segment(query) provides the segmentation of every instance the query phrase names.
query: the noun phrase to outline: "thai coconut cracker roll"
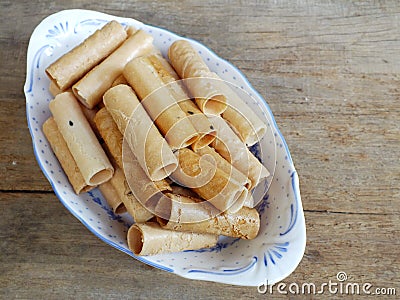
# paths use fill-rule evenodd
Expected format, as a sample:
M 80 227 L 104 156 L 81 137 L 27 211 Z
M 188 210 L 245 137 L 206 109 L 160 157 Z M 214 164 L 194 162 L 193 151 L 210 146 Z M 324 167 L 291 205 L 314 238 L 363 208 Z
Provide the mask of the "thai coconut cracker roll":
M 222 212 L 228 209 L 236 211 L 240 209 L 247 196 L 247 190 L 244 186 L 237 183 L 230 178 L 229 175 L 219 169 L 213 164 L 206 159 L 201 159 L 201 156 L 186 147 L 175 152 L 175 155 L 178 157 L 179 167 L 169 176 L 174 180 L 181 185 L 191 188 L 195 192 L 202 198 L 210 203 Z
M 117 167 L 113 176 L 110 181 L 116 192 L 118 196 L 124 204 L 128 213 L 132 216 L 135 222 L 144 222 L 152 218 L 153 214 L 149 210 L 143 206 L 140 202 L 134 195 L 129 187 L 124 174 L 123 170 Z
M 152 45 L 153 37 L 141 30 L 139 30 L 127 39 L 124 43 L 102 62 L 89 72 L 72 87 L 73 92 L 82 103 L 89 108 L 92 108 L 100 102 L 104 93 L 109 89 L 116 78 L 120 76 L 126 64 L 131 60 L 148 52 L 154 47 Z
M 125 206 L 114 187 L 109 180 L 106 182 L 99 185 L 99 189 L 107 202 L 112 209 L 114 213 L 119 214 L 125 213 L 127 211 Z
M 249 95 L 244 91 L 239 89 L 228 83 L 223 82 L 220 86 L 222 92 L 227 98 L 227 109 L 222 113 L 222 117 L 230 124 L 240 138 L 248 147 L 253 145 L 259 141 L 263 137 L 267 131 L 267 126 L 247 104 L 241 99 L 240 94 L 245 99 L 251 99 Z
M 164 87 L 164 83 L 160 75 L 147 57 L 139 57 L 134 59 L 126 65 L 123 72 L 124 76 L 141 100 L 143 106 L 169 144 L 174 149 L 179 149 L 189 146 L 197 140 L 198 136 L 197 132 L 184 111 L 180 107 L 168 88 Z
M 58 95 L 50 102 L 49 107 L 57 124 L 58 128 L 64 139 L 87 185 L 97 185 L 107 181 L 112 177 L 114 169 L 96 137 L 81 109 L 77 100 L 71 92 L 65 92 Z
M 256 237 L 259 231 L 260 225 L 260 218 L 257 210 L 244 207 L 235 213 L 228 213 L 224 212 L 216 215 L 211 209 L 207 207 L 205 202 L 188 197 L 168 193 L 167 196 L 173 201 L 161 201 L 157 204 L 156 211 L 161 209 L 164 213 L 169 210 L 169 216 L 165 219 L 157 217 L 157 220 L 162 228 L 171 230 L 192 232 L 201 233 L 208 233 L 246 239 L 252 239 Z M 198 215 L 202 216 L 203 220 L 198 223 Z
M 222 117 L 214 117 L 209 119 L 218 132 L 217 137 L 212 144 L 213 148 L 223 157 L 242 173 L 250 179 L 251 183 L 249 190 L 251 190 L 258 185 L 258 184 L 263 178 L 267 178 L 270 174 L 266 168 L 248 149 Z
M 189 42 L 182 40 L 178 40 L 171 45 L 168 52 L 168 56 L 172 65 L 178 74 L 183 79 L 191 79 L 185 81 L 185 85 L 187 86 L 201 111 L 207 115 L 218 115 L 224 112 L 227 106 L 227 99 L 220 91 L 218 86 L 220 82 L 211 77 L 211 72 L 198 53 L 194 49 Z
M 247 176 L 246 176 L 231 165 L 228 161 L 215 151 L 216 150 L 211 147 L 207 146 L 195 151 L 195 152 L 201 156 L 206 158 L 210 163 L 214 163 L 217 167 L 230 176 L 230 178 L 239 184 L 244 186 L 247 188 L 249 187 L 251 183 Z
M 62 56 L 47 68 L 46 73 L 55 84 L 62 92 L 70 87 L 90 70 L 105 58 L 108 56 L 126 40 L 127 34 L 123 26 L 116 21 L 111 21 L 93 34 L 76 47 Z
M 103 101 L 108 111 L 110 112 L 120 131 L 124 133 L 124 138 L 130 147 L 133 153 L 138 160 L 140 165 L 150 179 L 156 181 L 166 178 L 169 175 L 176 169 L 178 164 L 177 160 L 169 146 L 158 130 L 137 98 L 132 88 L 126 85 L 119 85 L 110 89 L 105 93 Z
M 135 197 L 141 204 L 147 208 L 152 212 L 154 212 L 155 205 L 156 205 L 160 198 L 165 197 L 163 192 L 171 192 L 172 189 L 168 182 L 164 179 L 159 181 L 153 181 L 149 179 L 149 178 L 140 165 L 137 159 L 131 151 L 128 145 L 124 144 L 125 149 L 123 150 L 124 154 L 124 160 L 123 162 L 124 166 L 124 170 L 126 181 Z
M 216 132 L 207 118 L 197 106 L 189 97 L 183 85 L 183 83 L 170 64 L 160 55 L 150 55 L 146 57 L 151 63 L 168 89 L 177 102 L 181 109 L 185 112 L 187 117 L 193 125 L 199 136 L 197 140 L 190 146 L 194 150 L 207 146 L 216 138 Z
M 114 159 L 117 165 L 121 168 L 123 168 L 122 151 L 123 137 L 118 128 L 111 115 L 105 107 L 99 110 L 96 114 L 94 121 L 99 132 L 106 145 L 109 152 Z
M 53 117 L 51 117 L 45 121 L 43 125 L 43 131 L 53 151 L 61 165 L 66 175 L 76 194 L 87 192 L 95 187 L 87 184 L 80 171 L 63 137 L 59 131 L 56 123 Z
M 153 255 L 165 253 L 177 252 L 187 250 L 195 250 L 203 248 L 208 248 L 216 245 L 218 239 L 218 235 L 183 232 L 174 231 L 172 230 L 162 229 L 158 223 L 152 222 L 141 224 L 133 224 L 128 231 L 127 240 L 129 249 L 136 255 Z

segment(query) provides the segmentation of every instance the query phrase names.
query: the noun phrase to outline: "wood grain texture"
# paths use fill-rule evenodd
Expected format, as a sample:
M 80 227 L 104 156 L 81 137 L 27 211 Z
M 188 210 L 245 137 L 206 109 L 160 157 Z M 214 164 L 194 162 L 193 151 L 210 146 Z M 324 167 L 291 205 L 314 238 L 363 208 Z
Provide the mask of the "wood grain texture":
M 396 0 L 368 1 L 283 0 L 279 1 L 91 1 L 11 1 L 5 0 L 0 3 L 0 176 L 0 236 L 0 298 L 68 298 L 102 298 L 106 299 L 143 298 L 176 298 L 181 294 L 187 299 L 210 298 L 268 298 L 253 289 L 184 279 L 149 267 L 110 247 L 95 237 L 58 202 L 36 162 L 26 121 L 23 88 L 26 71 L 26 51 L 32 30 L 47 15 L 68 8 L 85 8 L 137 19 L 197 40 L 205 44 L 219 55 L 237 66 L 267 101 L 287 142 L 299 175 L 308 236 L 305 256 L 297 269 L 284 282 L 308 282 L 321 283 L 335 278 L 337 272 L 345 271 L 354 282 L 370 282 L 377 287 L 396 287 L 399 294 L 400 182 L 400 7 Z

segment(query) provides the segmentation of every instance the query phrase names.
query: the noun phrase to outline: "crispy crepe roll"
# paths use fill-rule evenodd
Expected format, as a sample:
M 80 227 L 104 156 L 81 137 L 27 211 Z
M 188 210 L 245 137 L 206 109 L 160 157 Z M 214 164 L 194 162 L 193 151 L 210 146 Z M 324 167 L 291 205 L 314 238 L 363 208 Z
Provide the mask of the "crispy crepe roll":
M 218 86 L 220 82 L 212 78 L 213 77 L 211 72 L 200 56 L 188 42 L 180 39 L 172 44 L 169 49 L 168 55 L 172 65 L 182 79 L 191 79 L 184 82 L 195 99 L 196 103 L 203 113 L 210 115 L 218 115 L 224 112 L 227 106 L 226 102 L 227 100 L 224 94 L 221 93 Z
M 49 107 L 57 124 L 57 126 L 65 141 L 87 185 L 97 185 L 107 181 L 112 177 L 114 169 L 96 137 L 73 94 L 70 92 L 65 92 L 58 95 L 50 102 Z
M 202 198 L 208 201 L 214 206 L 221 211 L 225 211 L 238 202 L 241 206 L 247 196 L 247 189 L 237 183 L 229 178 L 229 175 L 217 168 L 217 167 L 188 148 L 177 150 L 175 154 L 178 158 L 179 166 L 171 175 L 171 178 L 181 185 L 191 188 L 195 192 Z
M 225 159 L 212 148 L 212 147 L 207 146 L 195 151 L 195 152 L 201 156 L 205 157 L 211 163 L 216 164 L 217 167 L 230 176 L 230 178 L 239 184 L 245 186 L 247 189 L 250 185 L 250 180 L 244 174 L 239 171 L 234 167 Z
M 115 172 L 112 178 L 111 178 L 110 182 L 116 191 L 118 196 L 122 201 L 127 211 L 133 218 L 137 222 L 144 222 L 152 218 L 153 214 L 149 210 L 143 206 L 140 202 L 134 195 L 128 185 L 124 174 L 123 170 L 119 168 L 116 168 Z
M 70 87 L 84 75 L 95 66 L 114 51 L 127 38 L 127 34 L 122 25 L 115 21 L 111 21 L 102 28 L 98 30 L 79 45 L 69 52 L 65 54 L 47 68 L 46 73 L 59 89 L 63 91 Z
M 251 183 L 250 190 L 257 186 L 260 181 L 264 178 L 267 178 L 270 174 L 265 167 L 248 149 L 240 139 L 233 131 L 223 118 L 219 117 L 210 118 L 211 122 L 218 132 L 217 136 L 212 145 L 216 151 L 236 168 L 250 179 Z
M 165 139 L 161 135 L 130 87 L 125 85 L 118 85 L 108 90 L 104 96 L 104 103 L 119 128 L 120 132 L 124 132 L 124 138 L 130 147 L 133 153 L 138 160 L 141 166 L 151 180 L 156 181 L 166 178 L 170 174 L 177 168 L 177 160 Z
M 150 222 L 143 224 L 133 224 L 128 231 L 127 238 L 129 249 L 136 255 L 151 255 L 175 252 L 186 250 L 195 250 L 215 246 L 219 236 L 210 234 L 202 234 L 183 232 L 174 231 L 163 229 L 157 223 Z
M 160 201 L 155 210 L 170 211 L 168 219 L 157 218 L 158 221 L 162 228 L 179 231 L 183 231 L 201 233 L 208 233 L 233 237 L 238 237 L 244 239 L 252 239 L 257 236 L 260 226 L 260 218 L 257 210 L 244 207 L 235 213 L 225 213 L 215 214 L 210 208 L 206 207 L 204 202 L 200 202 L 192 198 L 179 195 L 167 194 L 172 201 Z M 199 214 L 203 216 L 203 221 L 197 222 Z
M 99 185 L 99 189 L 109 205 L 112 209 L 114 213 L 119 214 L 125 213 L 127 211 L 125 206 L 114 187 L 109 180 L 106 182 Z
M 46 137 L 49 142 L 52 149 L 60 163 L 72 186 L 76 194 L 86 192 L 94 188 L 94 186 L 87 185 L 73 157 L 70 152 L 66 143 L 63 137 L 59 131 L 56 123 L 53 117 L 51 117 L 43 123 L 43 131 Z
M 226 83 L 221 85 L 222 91 L 227 98 L 227 109 L 223 112 L 222 116 L 233 128 L 239 137 L 247 146 L 251 146 L 258 142 L 265 134 L 267 130 L 267 126 L 247 104 L 243 101 L 239 95 L 241 95 L 243 99 L 251 99 L 249 95 L 243 91 L 240 90 L 232 85 Z
M 130 188 L 136 199 L 154 214 L 154 209 L 159 199 L 165 197 L 163 192 L 172 192 L 172 189 L 169 184 L 165 179 L 158 181 L 151 181 L 141 167 L 137 159 L 131 151 L 129 146 L 124 144 L 125 149 L 123 150 L 124 154 L 124 161 L 123 161 L 126 180 Z
M 109 152 L 114 159 L 117 164 L 120 168 L 123 168 L 122 155 L 122 149 L 123 137 L 118 128 L 111 115 L 105 107 L 97 111 L 94 121 L 98 130 L 106 145 Z
M 94 68 L 88 73 L 72 87 L 74 93 L 83 104 L 89 108 L 92 108 L 100 102 L 104 93 L 109 89 L 116 78 L 120 76 L 126 64 L 131 60 L 148 52 L 152 49 L 152 45 L 153 37 L 141 30 L 138 30 L 135 34 L 131 36 L 117 49 L 101 63 Z
M 165 85 L 160 75 L 147 57 L 139 57 L 128 63 L 124 69 L 123 75 L 136 92 L 140 99 L 142 104 L 158 128 L 172 148 L 177 149 L 189 146 L 197 140 L 198 135 L 192 124 L 184 111 L 180 107 L 168 88 L 163 86 Z
M 147 57 L 173 96 L 182 110 L 184 111 L 198 133 L 199 137 L 191 146 L 193 150 L 199 149 L 208 145 L 215 139 L 216 133 L 208 119 L 200 110 L 197 106 L 189 97 L 183 85 L 182 81 L 168 62 L 160 55 L 149 55 Z

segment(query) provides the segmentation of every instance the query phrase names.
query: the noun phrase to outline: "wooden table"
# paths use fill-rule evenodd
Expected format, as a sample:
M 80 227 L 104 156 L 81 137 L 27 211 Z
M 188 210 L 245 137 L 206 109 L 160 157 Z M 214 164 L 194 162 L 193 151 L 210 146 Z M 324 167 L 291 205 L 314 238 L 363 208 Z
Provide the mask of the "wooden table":
M 1 1 L 0 60 L 0 200 L 0 298 L 49 299 L 101 298 L 106 299 L 159 298 L 186 299 L 209 298 L 220 299 L 241 298 L 268 298 L 269 294 L 259 295 L 257 289 L 184 279 L 145 265 L 105 244 L 93 235 L 63 207 L 54 194 L 36 162 L 26 121 L 23 88 L 26 71 L 26 52 L 29 38 L 35 26 L 47 15 L 68 8 L 92 9 L 116 15 L 136 18 L 146 23 L 162 27 L 202 42 L 243 71 L 253 85 L 267 100 L 291 151 L 299 176 L 307 227 L 307 246 L 304 257 L 297 269 L 282 282 L 320 284 L 335 281 L 337 272 L 346 272 L 351 282 L 372 284 L 372 288 L 395 288 L 400 295 L 400 233 L 400 25 L 400 7 L 397 1 L 207 1 L 80 1 L 23 1 Z M 285 298 L 292 295 L 281 295 L 275 290 L 274 295 Z

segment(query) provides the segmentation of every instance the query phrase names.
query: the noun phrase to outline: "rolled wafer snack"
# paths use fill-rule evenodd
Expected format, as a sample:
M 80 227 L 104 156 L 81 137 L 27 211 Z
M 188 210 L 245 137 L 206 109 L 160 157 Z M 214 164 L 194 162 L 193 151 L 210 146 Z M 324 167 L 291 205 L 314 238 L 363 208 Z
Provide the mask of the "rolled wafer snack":
M 247 196 L 247 189 L 233 181 L 227 174 L 219 169 L 214 165 L 191 150 L 187 148 L 183 148 L 174 153 L 178 157 L 179 167 L 169 176 L 181 185 L 191 188 L 195 192 L 202 198 L 210 203 L 215 207 L 221 211 L 225 211 L 233 206 L 237 209 L 237 205 L 239 205 L 239 210 Z
M 197 106 L 189 97 L 183 85 L 182 81 L 168 62 L 160 55 L 150 55 L 146 57 L 151 63 L 159 75 L 162 80 L 166 85 L 182 110 L 184 111 L 198 133 L 199 137 L 191 146 L 193 150 L 199 149 L 208 145 L 215 139 L 216 132 L 207 118 L 200 110 Z
M 135 197 L 139 200 L 141 204 L 145 206 L 153 212 L 155 205 L 160 198 L 164 197 L 163 192 L 171 192 L 172 190 L 168 182 L 164 179 L 157 181 L 152 181 L 147 175 L 141 166 L 135 155 L 131 151 L 130 147 L 125 142 L 123 145 L 123 163 L 125 176 L 128 184 Z
M 267 126 L 247 104 L 241 99 L 247 99 L 251 100 L 251 97 L 244 91 L 239 89 L 239 88 L 227 83 L 224 83 L 220 85 L 222 93 L 227 97 L 227 109 L 222 113 L 222 117 L 230 124 L 239 137 L 248 147 L 253 145 L 259 141 L 263 137 L 267 131 Z
M 141 100 L 141 103 L 152 119 L 171 147 L 175 149 L 179 149 L 189 146 L 197 140 L 198 136 L 197 132 L 184 111 L 180 107 L 168 88 L 163 86 L 165 85 L 160 75 L 151 63 L 148 57 L 139 57 L 134 59 L 126 65 L 123 72 L 124 76 Z
M 123 170 L 119 168 L 116 168 L 113 176 L 110 181 L 116 192 L 118 196 L 124 204 L 128 213 L 132 216 L 135 222 L 144 222 L 152 218 L 153 214 L 146 208 L 142 204 L 134 195 L 128 185 Z
M 43 131 L 46 137 L 49 142 L 52 149 L 63 169 L 76 194 L 84 193 L 94 188 L 95 186 L 88 185 L 82 175 L 63 137 L 59 131 L 56 123 L 53 117 L 51 117 L 45 121 L 43 125 Z
M 90 36 L 79 45 L 59 58 L 46 69 L 46 73 L 61 91 L 63 91 L 70 87 L 84 75 L 95 66 L 114 51 L 127 37 L 127 33 L 121 24 L 116 21 L 111 21 Z
M 164 214 L 169 210 L 169 215 L 168 219 L 156 218 L 162 228 L 171 230 L 192 232 L 201 233 L 208 233 L 246 239 L 252 239 L 257 236 L 260 226 L 260 218 L 257 210 L 244 207 L 235 213 L 229 213 L 223 212 L 219 214 L 215 214 L 210 208 L 206 206 L 206 203 L 192 198 L 168 193 L 167 195 L 173 201 L 167 201 L 164 199 L 157 204 L 156 210 L 162 210 Z M 199 222 L 192 221 L 198 219 L 199 214 L 203 215 L 204 220 Z
M 104 93 L 109 89 L 116 78 L 120 76 L 126 64 L 131 60 L 148 52 L 152 49 L 152 45 L 153 37 L 141 30 L 139 30 L 134 34 L 124 41 L 124 43 L 102 62 L 89 72 L 72 87 L 73 92 L 82 103 L 89 108 L 92 108 L 100 102 Z
M 218 239 L 218 235 L 182 232 L 174 231 L 160 228 L 160 225 L 154 222 L 149 222 L 142 224 L 133 224 L 128 231 L 127 240 L 129 249 L 136 255 L 153 255 L 163 253 L 168 253 L 186 250 L 194 250 L 215 246 Z
M 116 163 L 121 169 L 123 168 L 122 153 L 122 149 L 123 137 L 118 128 L 111 115 L 105 107 L 99 110 L 96 114 L 94 121 L 98 130 L 106 145 L 108 150 L 113 158 L 114 158 Z
M 198 53 L 194 49 L 189 42 L 182 40 L 178 40 L 171 45 L 168 52 L 168 56 L 173 67 L 182 79 L 191 79 L 184 82 L 195 99 L 196 103 L 203 113 L 210 115 L 218 115 L 224 112 L 227 106 L 227 100 L 224 94 L 221 93 L 218 86 L 221 82 L 212 78 L 211 72 Z
M 109 180 L 106 182 L 99 185 L 99 189 L 109 205 L 112 209 L 114 213 L 119 214 L 125 213 L 127 211 L 125 206 L 114 187 Z
M 251 183 L 248 177 L 239 171 L 233 166 L 224 158 L 211 147 L 207 146 L 200 149 L 197 149 L 196 153 L 205 158 L 211 163 L 215 163 L 217 167 L 230 176 L 230 178 L 239 184 L 245 186 L 247 189 Z
M 49 90 L 50 94 L 54 97 L 59 94 L 63 92 L 62 90 L 58 88 L 57 83 L 56 85 L 55 81 L 50 81 L 49 88 Z
M 65 141 L 87 185 L 97 185 L 107 181 L 112 177 L 114 169 L 91 128 L 80 107 L 77 100 L 71 92 L 65 92 L 58 95 L 50 102 L 49 107 L 52 113 L 57 126 Z
M 97 112 L 95 120 L 100 133 L 111 155 L 114 159 L 119 168 L 123 169 L 125 173 L 129 173 L 128 179 L 133 180 L 133 183 L 128 182 L 131 189 L 135 191 L 134 193 L 136 198 L 140 198 L 142 204 L 147 202 L 141 199 L 150 199 L 156 194 L 165 191 L 170 191 L 172 190 L 166 180 L 154 181 L 156 182 L 151 181 L 141 167 L 136 158 L 130 151 L 130 149 L 125 149 L 125 163 L 122 158 L 123 148 L 123 137 L 111 115 L 106 108 L 102 108 Z
M 268 177 L 270 174 L 264 165 L 250 152 L 246 146 L 234 132 L 222 117 L 214 117 L 209 119 L 213 125 L 217 129 L 218 134 L 212 145 L 216 151 L 236 168 L 250 179 L 251 183 L 249 190 L 251 190 L 258 185 L 261 180 Z
M 132 88 L 126 85 L 119 85 L 110 89 L 105 93 L 103 101 L 108 111 L 110 112 L 120 131 L 124 133 L 124 137 L 131 148 L 140 165 L 150 179 L 156 181 L 166 178 L 170 174 L 177 168 L 177 160 L 168 144 L 159 132 L 154 124 L 137 98 Z

